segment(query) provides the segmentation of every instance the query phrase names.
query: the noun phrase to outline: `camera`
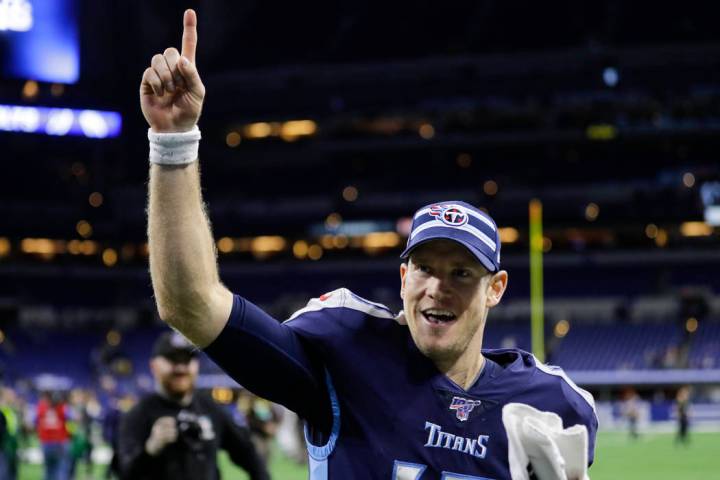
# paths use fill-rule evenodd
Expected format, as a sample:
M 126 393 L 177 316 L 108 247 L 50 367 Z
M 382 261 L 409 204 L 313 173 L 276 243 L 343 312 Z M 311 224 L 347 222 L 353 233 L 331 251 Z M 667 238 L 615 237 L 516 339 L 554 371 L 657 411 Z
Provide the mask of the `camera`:
M 179 439 L 187 445 L 191 450 L 198 451 L 203 450 L 202 439 L 202 428 L 194 414 L 192 417 L 184 415 L 179 415 L 177 420 Z

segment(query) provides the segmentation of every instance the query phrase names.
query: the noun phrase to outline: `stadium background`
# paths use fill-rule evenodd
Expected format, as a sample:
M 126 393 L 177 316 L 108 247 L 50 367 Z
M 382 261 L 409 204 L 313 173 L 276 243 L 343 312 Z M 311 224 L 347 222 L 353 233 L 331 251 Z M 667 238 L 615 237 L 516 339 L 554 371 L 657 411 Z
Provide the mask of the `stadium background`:
M 545 356 L 596 396 L 602 429 L 592 478 L 708 478 L 720 465 L 712 452 L 720 443 L 720 217 L 720 139 L 720 34 L 708 3 L 586 2 L 348 2 L 282 3 L 211 1 L 96 2 L 69 0 L 64 2 L 30 1 L 40 29 L 41 15 L 59 17 L 79 46 L 76 72 L 18 70 L 14 53 L 32 31 L 13 30 L 11 2 L 0 0 L 0 129 L 0 369 L 5 383 L 32 405 L 39 389 L 89 388 L 101 399 L 150 388 L 147 358 L 153 337 L 164 328 L 156 316 L 148 277 L 145 220 L 147 142 L 137 99 L 138 79 L 153 54 L 180 41 L 182 9 L 193 6 L 200 14 L 198 64 L 209 94 L 201 121 L 204 186 L 225 283 L 282 319 L 313 297 L 340 286 L 399 310 L 397 260 L 414 208 L 437 199 L 461 199 L 486 207 L 502 228 L 504 266 L 510 273 L 510 286 L 502 305 L 491 313 L 484 343 L 489 347 L 516 346 L 531 350 L 528 203 L 539 198 L 543 206 Z M 693 441 L 687 448 L 674 444 L 675 395 L 682 385 L 691 385 Z M 239 389 L 206 361 L 200 383 L 232 409 Z M 628 439 L 626 414 L 631 402 L 638 414 L 640 439 Z M 32 54 L 41 66 L 59 63 L 45 46 Z M 46 46 L 57 31 L 47 26 Z M 118 113 L 85 115 L 80 110 Z

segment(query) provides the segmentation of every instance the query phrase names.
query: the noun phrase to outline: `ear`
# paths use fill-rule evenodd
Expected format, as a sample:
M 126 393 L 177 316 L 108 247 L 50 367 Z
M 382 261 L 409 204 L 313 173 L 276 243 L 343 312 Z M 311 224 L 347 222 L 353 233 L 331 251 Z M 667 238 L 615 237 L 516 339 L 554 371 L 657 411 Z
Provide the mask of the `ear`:
M 149 364 L 150 370 L 153 375 L 153 376 L 157 376 L 159 367 L 157 357 L 154 357 L 149 360 Z
M 188 365 L 190 369 L 193 373 L 198 373 L 199 371 L 199 359 L 196 357 L 191 359 Z
M 500 301 L 507 287 L 508 281 L 508 276 L 507 271 L 501 270 L 491 276 L 488 284 L 487 297 L 487 307 L 490 308 L 495 306 L 500 303 Z
M 408 267 L 407 263 L 403 262 L 400 266 L 401 288 L 400 292 L 400 296 L 404 301 L 405 286 L 405 282 L 408 269 Z

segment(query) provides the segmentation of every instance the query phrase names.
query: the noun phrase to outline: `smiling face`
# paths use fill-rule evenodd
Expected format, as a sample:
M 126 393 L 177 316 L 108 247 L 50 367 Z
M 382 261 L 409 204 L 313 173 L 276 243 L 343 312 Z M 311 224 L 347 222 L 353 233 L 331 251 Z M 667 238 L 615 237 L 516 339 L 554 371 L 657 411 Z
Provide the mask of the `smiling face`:
M 417 247 L 410 255 L 408 263 L 400 266 L 402 296 L 405 316 L 413 339 L 420 351 L 432 360 L 442 369 L 449 368 L 463 361 L 471 362 L 479 358 L 485 321 L 489 308 L 498 304 L 507 285 L 507 272 L 501 271 L 493 274 L 488 272 L 470 252 L 459 243 L 449 240 L 433 240 Z

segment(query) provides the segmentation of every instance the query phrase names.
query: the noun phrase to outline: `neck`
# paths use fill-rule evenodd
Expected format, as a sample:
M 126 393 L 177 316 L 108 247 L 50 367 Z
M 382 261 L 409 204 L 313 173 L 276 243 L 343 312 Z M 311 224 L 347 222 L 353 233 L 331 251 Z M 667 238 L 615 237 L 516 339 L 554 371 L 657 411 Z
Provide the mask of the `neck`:
M 451 380 L 466 391 L 475 381 L 485 365 L 485 359 L 478 349 L 478 354 L 473 356 L 473 358 L 463 358 L 463 356 L 451 364 L 442 365 L 436 362 L 439 369 Z
M 479 326 L 473 334 L 469 342 L 462 347 L 462 352 L 459 356 L 454 356 L 443 359 L 434 359 L 437 368 L 456 384 L 466 390 L 475 382 L 485 365 L 485 359 L 482 352 L 483 337 L 487 310 L 485 310 L 483 319 Z
M 160 383 L 156 383 L 156 392 L 162 397 L 177 403 L 182 406 L 186 406 L 190 404 L 192 400 L 193 394 L 192 389 L 184 394 L 173 394 L 167 391 Z

